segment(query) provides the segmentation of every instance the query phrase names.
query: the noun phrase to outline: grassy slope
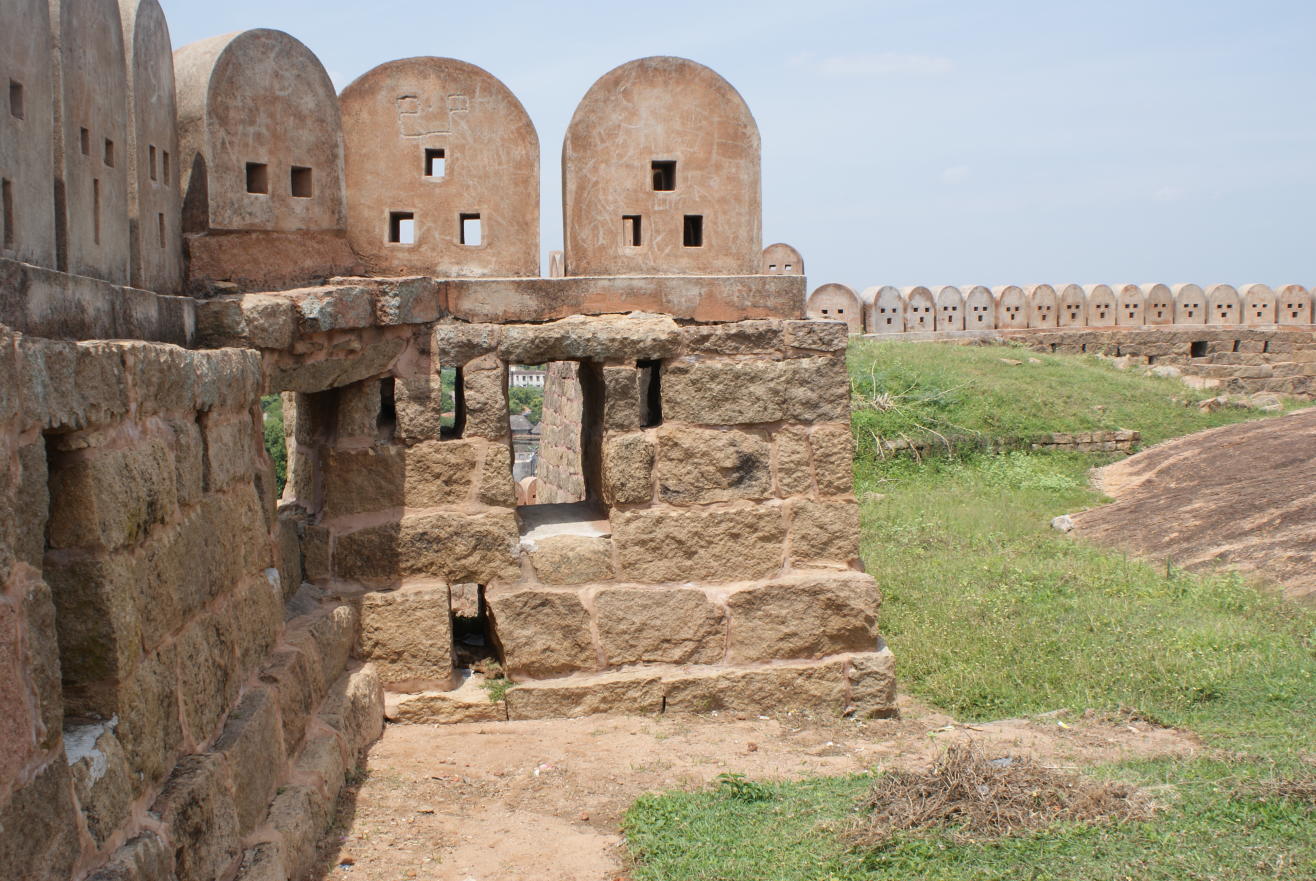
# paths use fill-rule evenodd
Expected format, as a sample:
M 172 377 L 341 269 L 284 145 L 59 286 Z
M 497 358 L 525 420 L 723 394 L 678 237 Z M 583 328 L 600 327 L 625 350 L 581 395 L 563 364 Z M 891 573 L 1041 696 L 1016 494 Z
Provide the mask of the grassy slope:
M 1204 413 L 1192 405 L 1217 393 L 1190 389 L 1177 379 L 1153 376 L 1136 369 L 1117 370 L 1110 361 L 1091 356 L 1037 354 L 1021 347 L 936 345 L 856 340 L 850 346 L 849 361 L 857 402 L 870 402 L 879 397 L 885 409 L 859 407 L 853 419 L 862 452 L 871 452 L 873 435 L 888 441 L 905 437 L 921 440 L 935 439 L 937 434 L 1021 438 L 1054 432 L 1137 429 L 1147 444 L 1256 416 L 1257 412 L 1232 409 Z
M 899 660 L 902 688 L 969 720 L 1024 715 L 1063 708 L 1113 710 L 1123 707 L 1199 732 L 1219 758 L 1130 762 L 1100 771 L 1149 785 L 1167 785 L 1168 808 L 1152 822 L 1109 829 L 1054 828 L 1033 836 L 973 847 L 935 837 L 907 838 L 880 854 L 848 854 L 834 832 L 866 785 L 862 777 L 775 785 L 770 801 L 746 803 L 724 792 L 674 793 L 642 798 L 627 815 L 627 838 L 638 859 L 636 879 L 1135 878 L 1143 879 L 1316 878 L 1316 808 L 1293 801 L 1239 797 L 1242 781 L 1302 773 L 1301 756 L 1316 752 L 1316 616 L 1264 597 L 1231 575 L 1200 577 L 1135 562 L 1062 536 L 1049 528 L 1050 517 L 1100 502 L 1086 484 L 1087 470 L 1102 460 L 1082 454 L 1013 454 L 916 463 L 902 459 L 879 462 L 861 452 L 856 471 L 858 493 L 882 493 L 863 502 L 863 556 L 885 593 L 881 625 Z M 857 384 L 863 385 L 873 364 L 907 377 L 898 388 L 956 389 L 952 420 L 1002 434 L 1116 427 L 1138 428 L 1155 440 L 1250 415 L 1236 411 L 1206 415 L 1171 400 L 1192 396 L 1182 385 L 1114 370 L 1094 359 L 1043 355 L 1045 383 L 998 360 L 1014 353 L 916 344 L 858 344 L 850 353 Z M 1046 400 L 1046 384 L 1064 386 L 1069 392 Z

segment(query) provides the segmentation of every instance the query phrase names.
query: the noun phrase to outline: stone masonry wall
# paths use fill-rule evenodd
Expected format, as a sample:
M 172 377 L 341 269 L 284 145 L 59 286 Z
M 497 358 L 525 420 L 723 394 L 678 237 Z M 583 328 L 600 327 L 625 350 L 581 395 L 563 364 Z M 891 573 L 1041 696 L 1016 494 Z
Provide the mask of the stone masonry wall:
M 370 660 L 392 695 L 394 717 L 407 719 L 528 718 L 602 712 L 696 712 L 726 707 L 890 714 L 894 700 L 891 660 L 877 633 L 878 590 L 858 566 L 858 511 L 852 489 L 845 327 L 835 323 L 768 320 L 682 326 L 667 316 L 639 314 L 492 326 L 440 320 L 425 344 L 415 340 L 376 376 L 295 399 L 294 458 L 299 473 L 285 497 L 285 508 L 306 511 L 303 546 L 307 577 L 333 594 L 361 603 L 361 656 Z M 585 413 L 585 479 L 598 501 L 586 515 L 572 511 L 567 524 L 524 520 L 515 506 L 507 415 L 507 364 L 575 361 L 597 386 L 602 405 Z M 502 702 L 455 700 L 450 584 L 484 585 L 491 633 L 506 671 L 517 684 Z M 441 366 L 459 367 L 463 381 L 464 417 L 460 434 L 438 427 L 435 377 Z M 645 376 L 652 361 L 659 364 L 662 421 L 644 427 Z
M 582 391 L 579 375 L 579 365 L 575 362 L 555 362 L 549 365 L 545 379 L 539 453 L 536 475 L 538 479 L 538 502 L 543 504 L 576 502 L 584 499 L 586 490 L 581 461 Z
M 0 482 L 0 681 L 5 709 L 0 734 L 0 862 L 7 877 L 38 881 L 86 877 L 99 881 L 260 879 L 298 875 L 308 867 L 348 765 L 381 728 L 380 693 L 371 668 L 348 664 L 358 618 L 353 608 L 300 591 L 300 560 L 277 555 L 270 466 L 260 435 L 261 360 L 253 350 L 190 352 L 170 345 L 126 342 L 68 343 L 21 336 L 0 327 Z

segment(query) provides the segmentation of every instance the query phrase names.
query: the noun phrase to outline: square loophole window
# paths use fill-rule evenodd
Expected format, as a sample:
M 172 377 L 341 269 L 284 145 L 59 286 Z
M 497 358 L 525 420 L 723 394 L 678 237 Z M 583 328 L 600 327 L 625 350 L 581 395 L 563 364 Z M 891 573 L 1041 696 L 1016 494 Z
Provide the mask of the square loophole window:
M 642 245 L 642 219 L 641 215 L 622 215 L 622 225 L 623 245 L 631 247 L 637 247 Z
M 311 167 L 292 166 L 290 173 L 290 191 L 292 196 L 298 198 L 311 198 L 313 194 L 313 171 Z
M 246 191 L 250 194 L 269 194 L 269 187 L 268 164 L 248 162 L 246 166 Z
M 11 115 L 17 119 L 21 119 L 25 118 L 25 112 L 24 89 L 22 83 L 11 79 L 9 82 L 9 107 Z
M 685 247 L 703 247 L 703 215 L 685 215 L 683 226 L 683 243 Z
M 651 162 L 652 186 L 654 191 L 671 191 L 676 189 L 676 162 L 672 160 L 655 160 Z
M 415 217 L 414 212 L 393 211 L 389 216 L 389 228 L 388 239 L 389 243 L 410 245 L 415 243 Z
M 442 148 L 425 148 L 424 153 L 424 177 L 442 179 L 446 174 L 446 150 Z
M 482 245 L 482 222 L 480 213 L 464 213 L 459 215 L 460 231 L 460 241 L 462 245 L 475 247 Z

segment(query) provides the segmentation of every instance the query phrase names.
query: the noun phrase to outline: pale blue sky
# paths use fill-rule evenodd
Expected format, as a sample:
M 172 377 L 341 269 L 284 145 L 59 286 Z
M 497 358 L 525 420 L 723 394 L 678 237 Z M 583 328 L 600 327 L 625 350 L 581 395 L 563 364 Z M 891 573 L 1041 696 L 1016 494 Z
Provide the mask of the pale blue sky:
M 452 56 L 480 65 L 502 79 L 520 97 L 538 128 L 543 154 L 543 251 L 561 247 L 559 148 L 573 109 L 593 81 L 617 64 L 650 54 L 682 55 L 715 68 L 743 93 L 763 133 L 764 242 L 787 241 L 802 250 L 812 286 L 835 280 L 852 285 L 1071 282 L 1316 283 L 1312 232 L 1316 202 L 1316 57 L 1316 4 L 1307 0 L 1105 0 L 927 0 L 760 2 L 583 3 L 299 0 L 162 0 L 176 45 L 241 28 L 268 27 L 289 31 L 318 54 L 339 88 L 380 62 L 415 55 Z

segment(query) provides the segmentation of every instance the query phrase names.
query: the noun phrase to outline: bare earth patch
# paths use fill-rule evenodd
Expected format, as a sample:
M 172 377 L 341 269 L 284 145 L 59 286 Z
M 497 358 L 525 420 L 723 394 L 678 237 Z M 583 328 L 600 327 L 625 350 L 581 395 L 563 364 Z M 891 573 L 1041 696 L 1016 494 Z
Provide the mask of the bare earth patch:
M 1316 527 L 1316 470 L 1310 465 L 1316 457 L 1316 411 L 1314 407 L 1282 417 L 1226 426 L 1177 438 L 1099 470 L 1097 486 L 1117 501 L 1073 516 L 1078 534 L 1097 543 L 1118 547 L 1140 556 L 1168 560 L 1187 568 L 1199 568 L 1220 563 L 1282 585 L 1286 597 L 1316 602 L 1316 547 L 1310 539 Z
M 1137 721 L 1028 719 L 966 725 L 902 698 L 903 719 L 861 722 L 809 718 L 597 717 L 569 720 L 447 725 L 391 725 L 370 752 L 366 780 L 348 788 L 340 802 L 338 824 L 322 845 L 322 878 L 328 881 L 501 881 L 604 881 L 624 876 L 619 819 L 632 802 L 645 792 L 706 786 L 723 772 L 740 773 L 751 779 L 788 779 L 853 773 L 872 768 L 913 770 L 924 768 L 951 743 L 975 743 L 989 755 L 1029 756 L 1048 766 L 1071 767 L 1138 757 L 1194 754 L 1200 747 L 1194 735 Z

